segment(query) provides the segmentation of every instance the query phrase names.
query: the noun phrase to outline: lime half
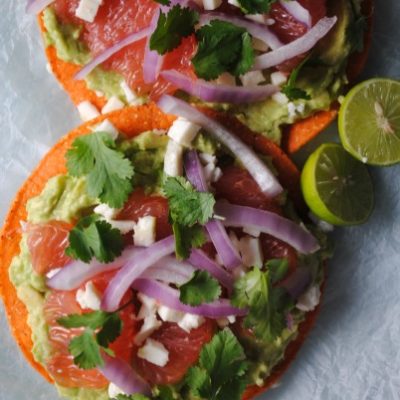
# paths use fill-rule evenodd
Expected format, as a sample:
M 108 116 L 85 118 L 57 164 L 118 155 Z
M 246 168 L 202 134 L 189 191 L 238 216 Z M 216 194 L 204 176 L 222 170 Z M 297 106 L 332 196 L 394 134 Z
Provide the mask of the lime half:
M 340 109 L 338 122 L 340 138 L 345 149 L 362 162 L 373 165 L 390 165 L 400 161 L 400 82 L 382 78 L 376 78 L 361 83 L 354 87 L 347 95 Z
M 312 212 L 321 219 L 335 225 L 350 225 L 361 224 L 367 220 L 373 208 L 373 191 L 372 182 L 366 166 L 355 159 L 343 149 L 342 145 L 331 143 L 321 145 L 308 159 L 301 174 L 301 185 L 305 200 Z

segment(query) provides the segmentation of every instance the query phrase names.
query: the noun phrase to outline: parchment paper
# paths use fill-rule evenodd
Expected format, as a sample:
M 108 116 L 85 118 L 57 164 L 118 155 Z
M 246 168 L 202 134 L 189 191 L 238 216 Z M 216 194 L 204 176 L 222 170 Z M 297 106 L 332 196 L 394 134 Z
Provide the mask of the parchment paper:
M 335 230 L 334 238 L 336 242 L 336 254 L 329 266 L 329 275 L 322 311 L 316 326 L 280 386 L 260 398 L 266 400 L 381 400 L 400 399 L 400 206 L 399 198 L 400 167 L 372 169 L 376 195 L 376 207 L 372 219 L 365 226 Z M 18 188 L 46 151 L 62 135 L 79 123 L 76 111 L 53 77 L 47 73 L 40 39 L 35 19 L 24 14 L 25 1 L 0 0 L 0 217 L 1 223 Z M 2 306 L 0 306 L 0 400 L 57 400 L 57 393 L 24 360 L 9 333 Z M 400 2 L 396 0 L 376 0 L 375 30 L 371 54 L 365 77 L 383 75 L 399 78 L 400 74 Z

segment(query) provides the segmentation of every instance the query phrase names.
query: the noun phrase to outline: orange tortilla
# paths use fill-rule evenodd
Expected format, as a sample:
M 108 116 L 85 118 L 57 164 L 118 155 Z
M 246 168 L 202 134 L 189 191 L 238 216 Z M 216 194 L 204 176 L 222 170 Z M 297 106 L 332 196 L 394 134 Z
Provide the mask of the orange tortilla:
M 63 61 L 58 58 L 54 46 L 48 46 L 45 51 L 50 66 L 53 73 L 64 89 L 69 95 L 75 105 L 77 105 L 83 101 L 88 100 L 100 110 L 106 102 L 106 98 L 97 96 L 95 92 L 87 88 L 85 81 L 79 81 L 74 79 L 74 75 L 78 72 L 81 67 L 75 64 Z M 320 111 L 288 127 L 285 140 L 286 145 L 285 150 L 290 153 L 294 153 L 324 130 L 337 117 L 337 105 L 333 104 L 330 110 L 324 111 Z M 368 27 L 364 40 L 364 50 L 360 53 L 354 53 L 349 60 L 348 71 L 349 82 L 353 82 L 362 70 L 366 62 L 371 41 L 372 31 L 373 0 L 364 0 L 362 10 L 367 19 Z M 42 34 L 46 31 L 41 16 L 39 14 L 38 21 Z
M 27 311 L 24 304 L 18 299 L 16 291 L 9 278 L 8 271 L 13 258 L 20 253 L 19 245 L 21 238 L 20 222 L 26 220 L 26 204 L 28 200 L 40 194 L 48 180 L 55 175 L 66 173 L 65 154 L 76 137 L 90 133 L 90 127 L 102 121 L 107 118 L 123 133 L 128 137 L 132 137 L 144 131 L 154 129 L 168 129 L 175 117 L 163 115 L 153 104 L 137 107 L 126 108 L 95 119 L 77 128 L 60 140 L 42 160 L 20 189 L 9 211 L 0 235 L 0 293 L 3 299 L 7 316 L 13 336 L 30 364 L 46 379 L 51 382 L 53 381 L 42 365 L 35 361 L 32 354 L 32 347 L 31 330 L 27 323 Z M 280 180 L 285 187 L 295 187 L 289 192 L 298 207 L 296 198 L 301 192 L 296 193 L 299 182 L 299 172 L 295 166 L 280 148 L 269 140 L 251 132 L 238 121 L 231 117 L 210 110 L 206 112 L 231 129 L 246 142 L 260 152 L 271 157 L 278 171 Z M 305 322 L 301 324 L 298 338 L 288 346 L 284 360 L 276 368 L 263 387 L 248 387 L 243 399 L 249 399 L 272 386 L 279 379 L 289 366 L 311 329 L 318 313 L 318 309 L 313 312 L 307 314 Z

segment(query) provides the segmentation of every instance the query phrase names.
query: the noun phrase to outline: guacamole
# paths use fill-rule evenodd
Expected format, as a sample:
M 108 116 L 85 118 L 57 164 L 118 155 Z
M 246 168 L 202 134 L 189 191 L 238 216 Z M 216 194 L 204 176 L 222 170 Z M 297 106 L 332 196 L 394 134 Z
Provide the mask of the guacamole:
M 50 292 L 45 283 L 45 279 L 33 270 L 25 234 L 20 242 L 20 254 L 15 257 L 10 267 L 10 277 L 17 290 L 18 296 L 27 307 L 29 314 L 28 323 L 32 330 L 33 352 L 35 360 L 44 365 L 51 358 L 53 351 L 48 338 L 48 329 L 44 316 L 44 306 L 46 297 Z M 78 219 L 92 210 L 100 202 L 87 195 L 85 178 L 75 178 L 68 175 L 59 175 L 49 180 L 41 194 L 29 201 L 27 205 L 28 216 L 27 223 L 43 223 L 54 219 L 70 222 Z M 137 175 L 135 185 L 145 186 L 149 193 L 158 193 L 163 173 L 163 160 L 168 139 L 167 135 L 162 135 L 158 132 L 149 131 L 129 140 L 117 141 L 117 146 L 133 163 Z M 263 385 L 264 380 L 269 376 L 273 367 L 283 358 L 286 346 L 297 337 L 299 324 L 304 320 L 305 313 L 296 308 L 292 314 L 293 321 L 291 327 L 284 328 L 280 336 L 273 342 L 264 342 L 249 336 L 238 334 L 238 339 L 244 348 L 249 364 L 249 384 Z M 97 390 L 80 388 L 70 389 L 56 384 L 59 394 L 74 400 L 108 400 L 107 388 Z M 299 262 L 310 269 L 314 285 L 319 285 L 323 279 L 322 259 L 326 256 L 320 251 L 314 254 L 306 256 L 299 256 Z M 213 141 L 202 132 L 194 143 L 195 147 L 212 154 L 223 150 Z M 186 399 L 185 394 L 180 394 L 180 389 L 178 384 L 174 389 L 177 395 L 176 399 Z M 317 236 L 319 232 L 312 232 Z M 294 214 L 293 219 L 298 220 Z
M 266 136 L 277 143 L 281 142 L 281 126 L 291 124 L 310 115 L 316 111 L 329 109 L 331 104 L 342 94 L 347 83 L 346 70 L 348 58 L 352 51 L 352 44 L 349 35 L 350 28 L 358 17 L 361 0 L 339 0 L 328 2 L 328 15 L 338 15 L 338 21 L 335 27 L 320 43 L 314 50 L 301 71 L 299 81 L 295 84 L 310 95 L 310 99 L 301 99 L 282 104 L 270 98 L 262 102 L 234 107 L 227 106 L 238 118 L 253 130 Z M 43 18 L 46 29 L 46 44 L 55 46 L 59 58 L 71 62 L 82 65 L 88 61 L 88 51 L 79 39 L 80 31 L 78 27 L 58 23 L 54 12 L 50 6 L 44 12 Z M 114 72 L 106 71 L 98 66 L 93 72 L 86 77 L 86 82 L 89 88 L 104 93 L 106 97 L 116 96 L 128 103 L 121 88 L 122 76 Z

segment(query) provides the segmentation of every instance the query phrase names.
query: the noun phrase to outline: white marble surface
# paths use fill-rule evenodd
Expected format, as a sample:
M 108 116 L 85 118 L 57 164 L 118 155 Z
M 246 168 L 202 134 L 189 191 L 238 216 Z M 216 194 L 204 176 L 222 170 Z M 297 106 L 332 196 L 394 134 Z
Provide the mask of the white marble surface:
M 375 212 L 369 223 L 361 227 L 336 230 L 336 254 L 329 267 L 329 277 L 321 315 L 314 330 L 279 387 L 262 396 L 263 400 L 400 400 L 400 290 L 400 203 L 399 199 L 400 167 L 374 169 L 372 173 L 375 182 L 376 200 Z M 47 72 L 38 32 L 34 19 L 24 14 L 24 0 L 17 1 L 1 0 L 0 5 L 0 145 L 0 221 L 4 218 L 10 202 L 21 184 L 49 147 L 62 135 L 78 123 L 77 114 L 66 96 Z M 0 400 L 56 400 L 57 396 L 53 388 L 26 364 L 11 337 L 5 320 L 3 307 L 0 305 Z M 385 75 L 400 78 L 400 51 L 398 45 L 400 38 L 400 2 L 396 0 L 377 1 L 373 47 L 365 76 Z

